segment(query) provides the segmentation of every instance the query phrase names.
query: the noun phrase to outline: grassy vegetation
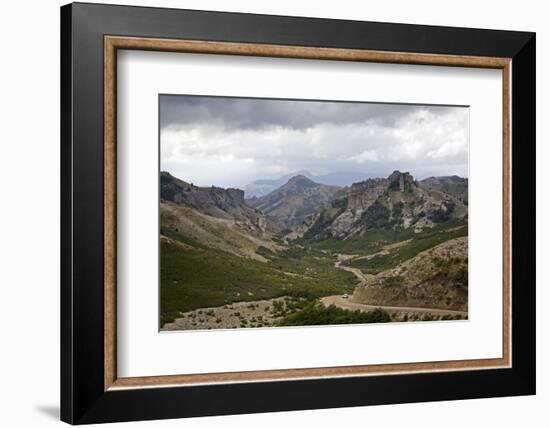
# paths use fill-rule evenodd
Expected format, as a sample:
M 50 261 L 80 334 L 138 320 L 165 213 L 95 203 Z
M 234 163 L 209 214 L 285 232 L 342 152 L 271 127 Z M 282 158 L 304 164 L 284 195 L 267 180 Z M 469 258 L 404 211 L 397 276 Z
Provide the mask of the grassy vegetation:
M 378 199 L 361 215 L 361 221 L 370 229 L 381 229 L 389 225 L 388 219 L 391 213 L 390 210 L 380 203 Z
M 188 245 L 198 248 L 205 249 L 209 248 L 202 244 L 197 240 L 192 238 L 181 232 L 176 228 L 170 227 L 166 227 L 165 224 L 168 224 L 176 220 L 176 217 L 172 214 L 161 211 L 161 227 L 160 234 L 168 237 Z
M 365 236 L 358 237 L 351 239 L 344 240 L 333 238 L 317 241 L 311 241 L 304 244 L 314 249 L 325 250 L 339 253 L 370 254 L 376 252 L 383 246 L 392 243 L 412 238 L 415 233 L 411 230 L 402 230 L 380 229 L 370 230 Z
M 379 313 L 358 313 L 335 308 L 326 308 L 317 304 L 318 298 L 334 294 L 353 293 L 357 280 L 352 273 L 336 268 L 334 253 L 372 254 L 387 244 L 412 238 L 409 244 L 396 249 L 386 256 L 377 256 L 370 260 L 357 260 L 351 264 L 367 271 L 375 272 L 392 267 L 424 250 L 451 238 L 468 234 L 466 225 L 455 231 L 446 230 L 459 224 L 448 222 L 442 223 L 432 230 L 415 235 L 413 231 L 383 229 L 369 230 L 366 236 L 351 240 L 332 240 L 302 242 L 276 254 L 265 247 L 256 251 L 267 259 L 267 263 L 249 258 L 241 257 L 208 247 L 195 236 L 186 236 L 185 231 L 167 225 L 175 221 L 169 214 L 161 213 L 161 234 L 188 246 L 181 245 L 176 242 L 161 242 L 161 326 L 180 316 L 180 312 L 187 312 L 197 309 L 220 306 L 239 301 L 251 301 L 286 296 L 285 301 L 273 309 L 276 314 L 283 317 L 283 325 L 305 325 L 379 322 L 385 318 Z M 467 271 L 458 270 L 452 267 L 452 275 L 463 276 L 467 284 Z M 398 285 L 401 277 L 390 278 L 388 285 Z
M 302 244 L 314 249 L 353 254 L 362 254 L 366 255 L 374 253 L 378 251 L 384 246 L 393 243 L 410 239 L 418 240 L 430 237 L 437 233 L 453 228 L 466 225 L 463 221 L 453 219 L 438 224 L 433 228 L 416 234 L 412 228 L 406 229 L 371 229 L 363 236 L 353 238 L 344 240 L 334 238 L 322 240 L 303 241 Z
M 318 251 L 296 248 L 276 255 L 267 250 L 263 250 L 271 261 L 267 263 L 235 256 L 218 250 L 197 247 L 192 249 L 185 248 L 175 243 L 161 242 L 161 324 L 171 321 L 181 313 L 200 308 L 219 306 L 238 301 L 248 301 L 273 298 L 283 296 L 291 296 L 309 299 L 352 291 L 356 281 L 353 274 L 335 268 L 331 258 Z M 172 233 L 170 237 L 183 241 L 183 238 Z M 187 244 L 197 244 L 186 239 Z M 284 272 L 290 272 L 295 275 L 290 275 Z
M 334 259 L 328 254 L 316 249 L 309 247 L 293 246 L 285 251 L 274 253 L 261 247 L 257 252 L 270 260 L 271 265 L 276 269 L 306 278 L 318 280 L 320 284 L 331 284 L 331 289 L 336 289 L 342 292 L 352 292 L 356 282 L 354 275 L 350 273 L 334 267 Z
M 312 303 L 318 301 L 313 298 L 299 298 L 286 296 L 281 300 L 274 301 L 273 306 L 273 315 L 276 317 L 284 317 L 288 315 L 296 312 L 303 309 L 308 305 Z
M 356 259 L 350 262 L 351 266 L 359 268 L 367 273 L 375 274 L 388 269 L 394 268 L 399 264 L 415 256 L 419 253 L 451 239 L 468 235 L 468 226 L 462 226 L 452 231 L 438 229 L 412 238 L 410 242 L 400 247 L 391 250 L 389 254 L 381 255 L 377 255 L 369 259 Z
M 310 302 L 302 309 L 283 318 L 278 325 L 285 326 L 318 325 L 351 324 L 378 323 L 391 321 L 391 316 L 385 311 L 381 309 L 377 309 L 367 312 L 345 310 L 332 305 L 328 307 L 316 302 Z

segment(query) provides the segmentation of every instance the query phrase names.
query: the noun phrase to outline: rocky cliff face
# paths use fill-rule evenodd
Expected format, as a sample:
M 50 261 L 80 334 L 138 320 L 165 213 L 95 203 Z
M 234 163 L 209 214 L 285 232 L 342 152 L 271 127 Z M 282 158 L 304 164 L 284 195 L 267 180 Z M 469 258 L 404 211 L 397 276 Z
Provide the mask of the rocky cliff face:
M 339 188 L 335 186 L 329 186 L 317 183 L 302 174 L 291 178 L 287 183 L 266 195 L 259 198 L 250 199 L 246 202 L 283 225 L 288 229 L 301 225 L 306 221 L 306 218 L 314 213 L 331 200 Z
M 192 208 L 204 214 L 221 219 L 232 220 L 244 229 L 248 229 L 252 232 L 266 232 L 269 228 L 278 229 L 274 223 L 269 221 L 264 214 L 246 204 L 244 198 L 244 192 L 239 189 L 226 189 L 215 187 L 201 187 L 188 183 L 173 176 L 167 172 L 161 172 L 160 177 L 160 193 L 161 201 L 163 200 Z
M 388 178 L 389 185 L 388 186 L 389 190 L 410 193 L 417 187 L 411 174 L 407 172 L 402 173 L 398 171 L 394 171 Z
M 353 184 L 346 193 L 345 200 L 346 207 L 344 211 L 336 217 L 330 226 L 331 235 L 341 236 L 349 232 L 354 224 L 360 219 L 362 214 L 381 196 L 388 186 L 388 180 L 376 178 Z
M 412 228 L 418 232 L 425 228 L 431 228 L 436 224 L 452 219 L 465 219 L 467 215 L 467 207 L 460 198 L 445 192 L 434 186 L 426 187 L 414 180 L 413 176 L 407 172 L 395 171 L 387 178 L 370 179 L 353 185 L 337 193 L 333 199 L 308 219 L 308 227 L 299 235 L 307 239 L 322 239 L 331 238 L 346 239 L 351 237 L 364 235 L 368 230 L 379 229 L 407 229 Z

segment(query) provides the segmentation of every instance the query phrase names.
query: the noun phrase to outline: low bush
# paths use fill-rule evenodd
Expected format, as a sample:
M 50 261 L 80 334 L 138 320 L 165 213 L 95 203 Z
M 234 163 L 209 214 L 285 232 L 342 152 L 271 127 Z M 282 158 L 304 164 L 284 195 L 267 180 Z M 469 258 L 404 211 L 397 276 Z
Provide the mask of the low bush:
M 355 311 L 351 311 L 340 308 L 333 305 L 326 307 L 319 303 L 311 302 L 299 311 L 287 316 L 280 321 L 278 325 L 285 326 L 324 325 L 339 324 L 361 324 L 370 323 L 391 322 L 391 317 L 387 312 L 379 308 L 368 312 Z

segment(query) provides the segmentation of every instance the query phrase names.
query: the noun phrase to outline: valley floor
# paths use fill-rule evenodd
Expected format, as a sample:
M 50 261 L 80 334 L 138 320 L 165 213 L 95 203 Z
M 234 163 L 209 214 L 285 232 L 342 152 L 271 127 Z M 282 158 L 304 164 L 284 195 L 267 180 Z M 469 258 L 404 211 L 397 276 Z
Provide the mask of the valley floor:
M 277 326 L 285 316 L 298 312 L 299 309 L 285 311 L 284 315 L 276 309 L 278 303 L 283 303 L 292 299 L 288 296 L 275 299 L 241 302 L 217 307 L 203 308 L 183 313 L 171 322 L 164 324 L 160 331 L 202 330 L 269 327 Z M 333 295 L 320 298 L 319 302 L 327 308 L 333 306 L 348 311 L 371 312 L 377 310 L 386 311 L 394 322 L 452 319 L 467 319 L 468 313 L 464 311 L 457 311 L 433 308 L 426 308 L 370 305 L 354 302 L 352 298 L 345 298 L 341 295 Z
M 368 253 L 344 253 L 298 245 L 276 252 L 265 249 L 258 252 L 268 261 L 262 262 L 195 245 L 192 241 L 182 246 L 172 239 L 165 239 L 161 244 L 163 258 L 161 302 L 163 331 L 250 328 L 297 325 L 336 324 L 391 321 L 422 321 L 467 319 L 468 311 L 440 305 L 384 304 L 361 301 L 356 295 L 358 289 L 368 290 L 379 278 L 400 269 L 418 256 L 425 265 L 426 259 L 442 243 L 451 264 L 451 268 L 433 255 L 439 270 L 449 272 L 454 264 L 455 254 L 445 249 L 460 236 L 467 234 L 467 227 L 455 227 L 413 239 L 408 239 L 383 245 Z M 395 291 L 395 284 L 387 289 Z

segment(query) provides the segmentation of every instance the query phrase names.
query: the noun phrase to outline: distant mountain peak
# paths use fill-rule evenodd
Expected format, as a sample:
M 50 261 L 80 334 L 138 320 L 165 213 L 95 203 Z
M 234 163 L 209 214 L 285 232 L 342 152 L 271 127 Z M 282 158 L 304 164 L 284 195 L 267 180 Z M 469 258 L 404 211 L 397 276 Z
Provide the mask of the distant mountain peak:
M 276 189 L 284 185 L 295 176 L 303 176 L 311 180 L 315 183 L 331 186 L 338 186 L 340 187 L 349 186 L 356 182 L 359 182 L 369 177 L 369 175 L 363 172 L 351 171 L 339 171 L 321 175 L 313 175 L 309 170 L 301 170 L 288 174 L 275 179 L 258 179 L 244 186 L 245 193 L 245 197 L 249 199 L 255 196 L 260 197 L 264 196 Z
M 312 181 L 310 178 L 302 174 L 298 174 L 294 176 L 288 181 L 293 181 L 303 179 Z
M 308 177 L 304 175 L 300 174 L 294 176 L 288 180 L 287 184 L 306 185 L 319 185 L 319 184 L 315 182 Z
M 307 216 L 312 214 L 320 208 L 323 204 L 328 203 L 340 187 L 321 184 L 314 181 L 302 174 L 297 174 L 289 179 L 286 183 L 267 194 L 258 198 L 249 198 L 247 202 L 265 214 L 275 218 L 289 228 L 302 224 Z

